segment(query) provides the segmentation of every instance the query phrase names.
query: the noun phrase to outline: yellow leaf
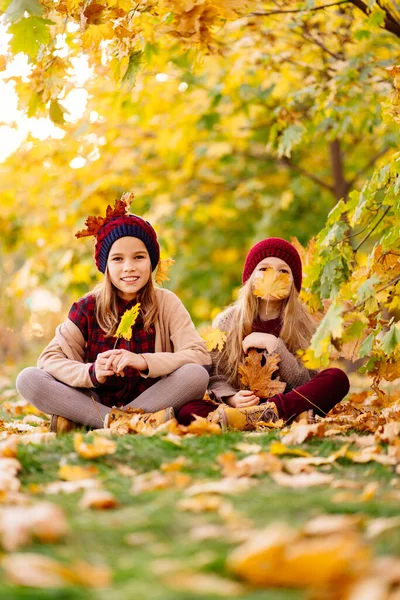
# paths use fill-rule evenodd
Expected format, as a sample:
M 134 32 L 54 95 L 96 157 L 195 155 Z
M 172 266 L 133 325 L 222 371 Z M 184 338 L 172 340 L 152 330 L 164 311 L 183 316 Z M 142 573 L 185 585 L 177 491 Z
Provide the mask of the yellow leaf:
M 175 264 L 175 260 L 169 258 L 163 259 L 165 260 L 160 260 L 158 264 L 155 278 L 155 282 L 159 285 L 165 281 L 170 281 L 169 275 L 169 271 L 172 265 Z
M 226 341 L 227 334 L 219 329 L 217 328 L 208 327 L 201 330 L 201 338 L 205 341 L 207 349 L 210 353 L 213 350 L 217 350 L 221 351 Z
M 306 451 L 298 449 L 291 449 L 286 446 L 281 442 L 277 441 L 273 441 L 270 446 L 270 452 L 275 455 L 280 455 L 287 454 L 300 456 L 307 457 L 311 457 L 310 453 Z
M 190 433 L 197 435 L 212 434 L 221 434 L 222 432 L 221 428 L 218 424 L 209 422 L 204 418 L 196 415 L 194 420 L 187 427 L 185 432 Z
M 97 467 L 93 466 L 87 466 L 71 465 L 67 464 L 60 467 L 58 474 L 59 478 L 66 481 L 77 481 L 81 480 L 88 479 L 97 475 L 98 471 Z
M 107 439 L 103 437 L 94 437 L 93 443 L 88 442 L 84 441 L 83 435 L 80 433 L 76 433 L 74 436 L 74 448 L 77 453 L 82 457 L 87 459 L 94 458 L 110 454 L 114 454 L 116 451 L 116 444 L 114 441 Z
M 100 489 L 90 489 L 85 492 L 79 503 L 81 507 L 85 508 L 100 509 L 107 509 L 114 508 L 119 505 L 116 499 L 109 491 Z
M 290 279 L 288 273 L 279 273 L 277 276 L 275 269 L 268 267 L 264 272 L 262 277 L 255 278 L 253 284 L 253 294 L 258 297 L 265 298 L 271 296 L 279 300 L 287 298 L 290 290 Z
M 115 334 L 113 337 L 119 338 L 122 337 L 128 341 L 131 340 L 132 334 L 132 327 L 136 321 L 140 310 L 140 303 L 136 303 L 131 309 L 126 310 L 121 319 L 119 325 Z
M 97 48 L 102 40 L 109 40 L 114 38 L 115 33 L 113 27 L 111 23 L 106 23 L 97 25 L 93 24 L 89 25 L 81 37 L 83 49 L 86 50 L 93 48 Z

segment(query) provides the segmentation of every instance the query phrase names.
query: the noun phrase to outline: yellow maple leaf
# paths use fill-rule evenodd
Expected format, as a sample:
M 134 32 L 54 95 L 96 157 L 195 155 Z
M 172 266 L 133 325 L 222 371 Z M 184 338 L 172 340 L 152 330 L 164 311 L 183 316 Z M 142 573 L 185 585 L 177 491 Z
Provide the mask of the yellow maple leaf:
M 262 277 L 255 278 L 253 285 L 253 294 L 258 297 L 265 298 L 271 296 L 279 300 L 283 299 L 287 297 L 290 289 L 290 279 L 288 273 L 279 273 L 277 276 L 275 269 L 268 267 L 265 271 Z
M 120 338 L 122 337 L 128 341 L 132 339 L 132 327 L 136 321 L 139 314 L 140 308 L 140 303 L 136 303 L 131 309 L 127 309 L 121 318 L 119 325 L 115 334 L 113 337 Z
M 114 31 L 113 27 L 111 23 L 107 23 L 103 24 L 98 25 L 94 24 L 89 25 L 83 34 L 81 38 L 83 50 L 87 50 L 93 48 L 97 48 L 102 40 L 109 40 L 114 38 Z
M 169 275 L 169 271 L 172 265 L 175 264 L 175 260 L 169 258 L 165 258 L 167 259 L 160 260 L 158 264 L 155 278 L 155 282 L 159 285 L 165 281 L 170 281 Z
M 206 345 L 208 351 L 217 350 L 221 351 L 226 341 L 227 334 L 219 329 L 218 328 L 206 327 L 208 328 L 203 328 L 201 332 L 201 336 Z
M 94 458 L 110 454 L 114 454 L 116 451 L 116 443 L 113 441 L 103 437 L 95 436 L 92 443 L 85 441 L 81 433 L 76 433 L 74 436 L 74 449 L 80 456 L 87 459 Z

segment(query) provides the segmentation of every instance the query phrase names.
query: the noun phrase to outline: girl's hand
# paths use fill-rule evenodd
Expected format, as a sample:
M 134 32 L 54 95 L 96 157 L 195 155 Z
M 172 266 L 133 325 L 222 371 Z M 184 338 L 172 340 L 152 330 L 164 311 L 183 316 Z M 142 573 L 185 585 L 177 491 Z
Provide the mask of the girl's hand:
M 124 377 L 124 369 L 127 367 L 131 367 L 140 371 L 147 370 L 148 366 L 144 358 L 140 355 L 131 352 L 127 350 L 113 350 L 109 351 L 109 355 L 108 360 L 106 367 L 112 369 L 114 374 Z
M 246 354 L 250 348 L 265 349 L 270 353 L 274 352 L 276 348 L 279 339 L 271 334 L 253 332 L 244 338 L 242 344 L 243 350 Z
M 115 351 L 108 351 L 98 354 L 96 360 L 94 364 L 96 378 L 101 385 L 106 382 L 107 377 L 114 375 L 114 371 L 109 365 L 109 360 L 110 352 L 120 352 L 120 349 Z
M 241 390 L 232 396 L 226 398 L 226 403 L 233 407 L 238 408 L 253 406 L 259 404 L 260 398 L 253 393 L 253 391 L 247 390 Z

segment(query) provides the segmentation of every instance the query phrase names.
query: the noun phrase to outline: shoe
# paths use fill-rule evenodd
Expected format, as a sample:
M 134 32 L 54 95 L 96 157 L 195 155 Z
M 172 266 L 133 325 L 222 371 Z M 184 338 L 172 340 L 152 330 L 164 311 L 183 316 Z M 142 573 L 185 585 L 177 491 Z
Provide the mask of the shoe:
M 66 418 L 54 414 L 51 416 L 50 427 L 50 432 L 54 432 L 58 434 L 63 434 L 84 427 L 81 425 L 77 424 Z
M 115 408 L 111 409 L 104 426 L 122 434 L 134 430 L 139 430 L 138 425 L 150 427 L 154 429 L 170 420 L 175 418 L 175 413 L 173 407 L 171 407 L 152 413 L 144 413 L 142 409 L 128 409 L 125 411 Z
M 256 424 L 261 421 L 268 422 L 276 422 L 279 418 L 277 408 L 275 404 L 271 402 L 267 402 L 261 405 L 242 408 L 235 408 L 222 404 L 214 411 L 207 416 L 207 421 L 219 424 L 224 431 L 228 429 L 235 429 L 241 431 L 248 431 L 256 429 Z

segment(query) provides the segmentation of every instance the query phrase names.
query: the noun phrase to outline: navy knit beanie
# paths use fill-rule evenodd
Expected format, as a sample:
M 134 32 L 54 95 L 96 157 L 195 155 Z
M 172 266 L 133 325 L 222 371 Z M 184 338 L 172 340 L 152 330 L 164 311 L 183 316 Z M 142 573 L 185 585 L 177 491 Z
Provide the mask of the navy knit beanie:
M 108 257 L 112 244 L 121 237 L 131 236 L 140 239 L 144 244 L 149 254 L 153 272 L 156 267 L 160 258 L 160 250 L 156 233 L 150 223 L 138 216 L 131 214 L 118 216 L 108 221 L 99 231 L 96 237 L 95 251 L 94 255 L 97 268 L 103 273 L 105 273 Z

